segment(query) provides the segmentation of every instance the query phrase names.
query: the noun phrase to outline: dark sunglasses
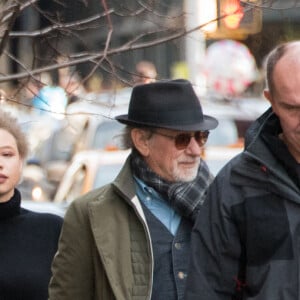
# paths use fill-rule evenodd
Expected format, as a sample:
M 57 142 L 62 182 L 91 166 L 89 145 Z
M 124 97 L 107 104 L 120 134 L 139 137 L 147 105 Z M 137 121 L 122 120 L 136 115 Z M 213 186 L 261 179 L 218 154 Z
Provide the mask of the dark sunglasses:
M 190 142 L 192 137 L 195 139 L 199 146 L 200 147 L 204 146 L 204 145 L 207 141 L 209 135 L 209 131 L 197 131 L 193 133 L 180 133 L 174 136 L 170 135 L 157 131 L 153 131 L 154 134 L 157 134 L 171 139 L 174 140 L 176 148 L 180 150 L 186 149 Z

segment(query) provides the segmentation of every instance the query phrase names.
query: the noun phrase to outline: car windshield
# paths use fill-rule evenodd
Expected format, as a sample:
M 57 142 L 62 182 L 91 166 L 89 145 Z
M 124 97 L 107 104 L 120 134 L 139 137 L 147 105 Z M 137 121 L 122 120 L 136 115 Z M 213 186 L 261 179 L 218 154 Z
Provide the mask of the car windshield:
M 226 119 L 218 119 L 219 123 L 218 127 L 215 129 L 210 131 L 209 137 L 206 145 L 209 146 L 228 146 L 228 145 L 236 143 L 238 139 L 238 132 L 234 120 Z
M 124 127 L 124 125 L 116 121 L 107 121 L 99 124 L 96 131 L 95 136 L 93 140 L 93 144 L 92 148 L 95 149 L 119 148 L 117 143 L 118 135 L 121 134 L 122 130 Z
M 97 188 L 109 183 L 113 181 L 121 169 L 123 165 L 123 163 L 119 163 L 121 164 L 105 165 L 101 165 L 97 172 L 93 186 L 93 188 Z

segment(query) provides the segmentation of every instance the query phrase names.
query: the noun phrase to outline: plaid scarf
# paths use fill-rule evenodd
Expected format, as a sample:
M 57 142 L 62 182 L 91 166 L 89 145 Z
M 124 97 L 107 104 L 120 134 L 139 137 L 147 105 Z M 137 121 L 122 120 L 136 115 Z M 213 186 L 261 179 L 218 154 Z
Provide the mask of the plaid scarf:
M 168 182 L 152 171 L 141 156 L 136 150 L 133 150 L 131 154 L 131 167 L 134 175 L 143 181 L 147 185 L 153 188 L 162 195 L 165 200 L 181 215 L 194 221 L 199 210 L 204 200 L 208 186 L 209 186 L 213 179 L 212 175 L 209 171 L 207 164 L 201 159 L 197 175 L 195 179 L 189 182 Z

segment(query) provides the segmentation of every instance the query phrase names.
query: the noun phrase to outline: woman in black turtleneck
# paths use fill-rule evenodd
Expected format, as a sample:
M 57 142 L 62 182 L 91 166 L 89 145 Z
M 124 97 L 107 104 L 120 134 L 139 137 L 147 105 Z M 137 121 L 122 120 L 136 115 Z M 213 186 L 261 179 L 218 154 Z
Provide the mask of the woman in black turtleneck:
M 0 111 L 0 300 L 46 300 L 48 297 L 48 285 L 51 275 L 51 266 L 52 260 L 57 249 L 58 240 L 62 223 L 62 219 L 56 215 L 38 213 L 27 210 L 20 207 L 21 197 L 19 191 L 15 188 L 19 181 L 21 176 L 23 163 L 27 155 L 28 149 L 26 137 L 16 119 L 6 112 Z

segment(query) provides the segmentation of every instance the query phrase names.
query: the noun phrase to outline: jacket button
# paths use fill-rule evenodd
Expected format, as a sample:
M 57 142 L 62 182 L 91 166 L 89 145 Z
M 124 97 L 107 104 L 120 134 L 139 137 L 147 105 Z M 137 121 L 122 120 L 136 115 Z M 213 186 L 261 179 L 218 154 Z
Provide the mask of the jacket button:
M 178 272 L 178 278 L 180 279 L 184 279 L 187 275 L 183 272 L 179 271 L 181 272 Z
M 181 243 L 175 243 L 175 245 L 174 245 L 177 250 L 180 250 L 182 247 Z

